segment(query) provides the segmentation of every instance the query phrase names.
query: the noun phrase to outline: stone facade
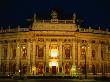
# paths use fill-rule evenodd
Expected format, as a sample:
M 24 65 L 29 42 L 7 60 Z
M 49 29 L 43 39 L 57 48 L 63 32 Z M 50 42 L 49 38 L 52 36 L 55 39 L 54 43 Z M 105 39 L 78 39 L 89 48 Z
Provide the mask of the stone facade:
M 87 75 L 87 77 L 94 76 L 102 76 L 104 75 L 110 77 L 110 32 L 107 31 L 109 30 L 104 31 L 99 29 L 97 30 L 93 29 L 90 27 L 87 29 L 83 28 L 79 28 L 81 27 L 75 23 L 75 19 L 71 20 L 64 20 L 53 19 L 49 20 L 34 20 L 34 21 L 31 28 L 22 28 L 18 27 L 15 29 L 4 29 L 0 30 L 0 75 L 9 75 L 13 74 L 18 75 L 24 75 L 31 76 L 29 75 L 40 76 L 54 75 L 57 76 L 75 76 L 73 75 L 83 76 Z

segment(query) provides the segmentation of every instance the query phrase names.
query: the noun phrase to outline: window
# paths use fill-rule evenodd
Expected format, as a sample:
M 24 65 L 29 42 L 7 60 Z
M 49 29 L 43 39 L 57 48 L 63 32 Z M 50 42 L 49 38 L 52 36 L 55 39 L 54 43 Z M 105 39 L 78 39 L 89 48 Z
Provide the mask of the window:
M 69 48 L 65 48 L 65 57 L 66 59 L 70 59 L 70 48 L 68 47 Z
M 23 47 L 23 57 L 25 60 L 27 55 L 27 51 L 26 47 Z
M 38 56 L 39 58 L 43 58 L 44 54 L 44 47 L 39 47 L 38 45 Z
M 52 58 L 58 57 L 58 50 L 56 49 L 51 49 L 51 57 L 54 57 Z
M 12 58 L 15 59 L 16 55 L 16 48 L 13 48 L 13 54 Z
M 86 53 L 85 48 L 82 47 L 81 50 L 81 60 L 84 60 L 85 58 Z

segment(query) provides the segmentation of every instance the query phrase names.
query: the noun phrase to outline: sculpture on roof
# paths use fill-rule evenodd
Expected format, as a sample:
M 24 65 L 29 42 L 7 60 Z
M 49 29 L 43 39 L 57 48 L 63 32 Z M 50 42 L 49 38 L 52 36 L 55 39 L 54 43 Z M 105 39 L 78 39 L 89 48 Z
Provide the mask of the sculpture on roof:
M 57 19 L 58 15 L 56 11 L 52 11 L 51 15 L 52 19 Z

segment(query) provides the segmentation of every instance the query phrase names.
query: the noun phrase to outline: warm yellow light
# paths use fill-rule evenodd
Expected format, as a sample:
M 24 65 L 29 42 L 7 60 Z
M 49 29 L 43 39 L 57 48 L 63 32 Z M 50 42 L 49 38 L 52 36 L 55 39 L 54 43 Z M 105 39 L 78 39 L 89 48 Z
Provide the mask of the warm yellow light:
M 49 63 L 49 66 L 58 66 L 58 62 L 54 61 L 53 61 Z
M 25 49 L 25 46 L 23 46 L 23 49 Z
M 20 73 L 20 70 L 19 71 Z
M 57 57 L 58 55 L 58 49 L 51 49 L 51 57 Z
M 32 70 L 34 71 L 34 67 Z

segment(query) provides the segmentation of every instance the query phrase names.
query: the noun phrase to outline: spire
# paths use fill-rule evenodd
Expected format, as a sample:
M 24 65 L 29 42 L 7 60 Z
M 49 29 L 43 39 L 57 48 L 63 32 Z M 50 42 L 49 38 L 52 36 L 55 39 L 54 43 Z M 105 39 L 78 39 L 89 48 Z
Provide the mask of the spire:
M 73 14 L 73 20 L 77 19 L 76 18 L 76 14 L 74 12 Z

